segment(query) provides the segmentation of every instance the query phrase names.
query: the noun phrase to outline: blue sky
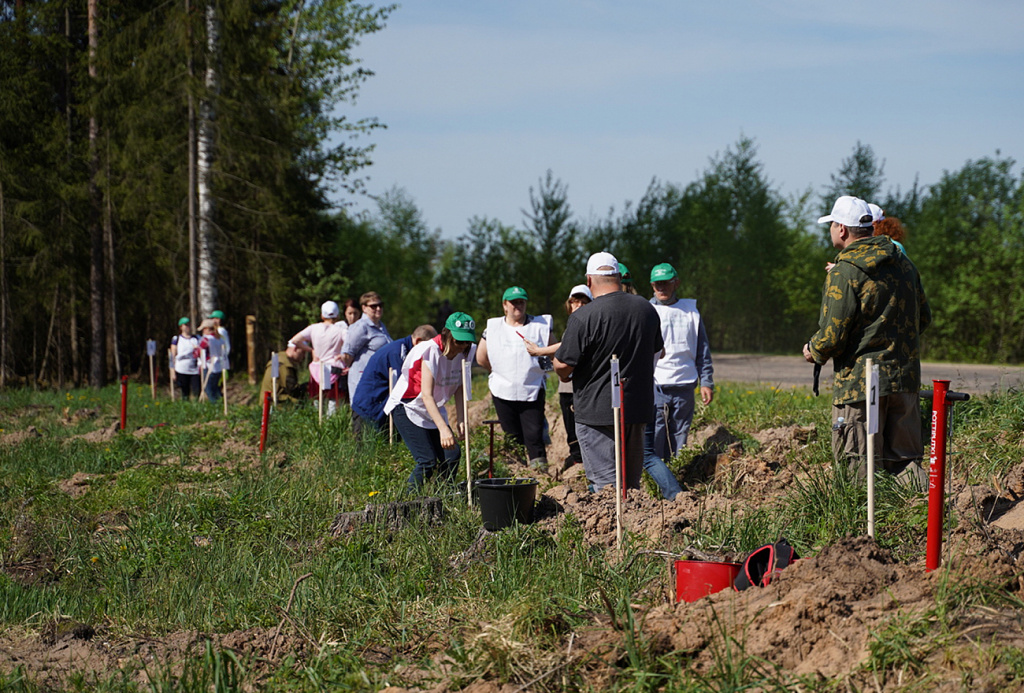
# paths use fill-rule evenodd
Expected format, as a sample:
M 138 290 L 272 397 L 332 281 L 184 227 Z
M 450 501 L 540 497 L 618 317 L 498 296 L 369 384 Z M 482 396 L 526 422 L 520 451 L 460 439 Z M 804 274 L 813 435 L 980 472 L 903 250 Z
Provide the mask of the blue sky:
M 1024 4 L 1018 0 L 816 2 L 809 0 L 735 0 L 731 2 L 564 0 L 410 0 L 394 11 L 384 31 L 366 38 L 355 53 L 375 75 L 361 89 L 353 117 L 376 116 L 389 127 L 370 136 L 376 147 L 366 189 L 373 195 L 401 186 L 416 203 L 429 227 L 453 238 L 465 232 L 469 218 L 480 215 L 520 227 L 530 191 L 549 169 L 568 186 L 569 201 L 578 219 L 593 220 L 640 198 L 653 178 L 683 185 L 696 179 L 714 157 L 745 135 L 755 140 L 767 177 L 782 194 L 822 189 L 859 140 L 885 160 L 886 187 L 936 183 L 944 170 L 957 170 L 968 160 L 995 155 L 1024 158 Z M 374 207 L 372 200 L 337 197 L 357 211 Z

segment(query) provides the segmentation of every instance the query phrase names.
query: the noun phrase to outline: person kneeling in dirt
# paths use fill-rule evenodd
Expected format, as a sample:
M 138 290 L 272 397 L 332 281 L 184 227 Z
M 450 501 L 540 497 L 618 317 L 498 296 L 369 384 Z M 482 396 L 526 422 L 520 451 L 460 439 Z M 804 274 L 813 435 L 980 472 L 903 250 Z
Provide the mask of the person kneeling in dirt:
M 300 401 L 305 390 L 305 386 L 299 386 L 299 372 L 303 364 L 305 352 L 297 351 L 296 359 L 289 358 L 287 349 L 278 352 L 279 376 L 277 382 L 277 401 Z M 259 402 L 262 402 L 263 392 L 274 392 L 272 360 L 267 363 L 262 381 Z
M 394 424 L 417 464 L 408 480 L 408 491 L 417 491 L 435 472 L 443 482 L 451 481 L 456 473 L 461 453 L 457 438 L 462 436 L 466 420 L 462 381 L 463 364 L 474 357 L 476 347 L 475 322 L 467 313 L 455 312 L 448 317 L 441 334 L 412 348 L 402 365 L 401 373 L 384 407 L 384 414 L 393 416 Z M 453 396 L 455 400 L 456 421 L 454 429 L 449 425 L 446 404 Z
M 389 343 L 372 354 L 366 365 L 351 402 L 352 409 L 363 421 L 379 431 L 386 430 L 388 417 L 383 411 L 390 392 L 389 372 L 393 372 L 396 380 L 399 376 L 405 359 L 414 347 L 437 336 L 437 331 L 432 325 L 424 324 L 416 328 L 411 335 Z
M 827 272 L 818 330 L 802 349 L 807 362 L 822 364 L 832 358 L 835 371 L 833 391 L 833 453 L 837 464 L 845 460 L 852 471 L 862 478 L 866 475 L 867 449 L 865 363 L 868 358 L 879 366 L 879 426 L 874 448 L 879 451 L 884 470 L 923 487 L 927 482 L 927 470 L 921 465 L 923 443 L 918 401 L 920 386 L 920 334 L 931 322 L 931 311 L 915 267 L 887 236 L 873 236 L 872 214 L 866 201 L 844 195 L 835 202 L 831 214 L 820 218 L 819 223 L 830 222 L 831 243 L 839 250 L 834 267 Z

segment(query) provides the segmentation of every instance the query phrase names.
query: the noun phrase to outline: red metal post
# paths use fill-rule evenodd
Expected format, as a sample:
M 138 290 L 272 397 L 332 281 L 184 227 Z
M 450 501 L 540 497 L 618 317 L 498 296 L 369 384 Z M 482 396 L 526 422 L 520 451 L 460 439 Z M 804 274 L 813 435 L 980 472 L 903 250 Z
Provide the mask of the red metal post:
M 128 387 L 128 376 L 122 376 L 121 381 L 121 398 L 120 421 L 120 430 L 122 431 L 126 430 L 127 407 Z
M 260 437 L 259 452 L 263 453 L 265 449 L 268 429 L 270 409 L 271 399 L 271 392 L 267 391 L 264 391 L 264 395 L 262 415 Z
M 950 380 L 933 380 L 933 397 L 931 447 L 929 477 L 928 524 L 926 551 L 926 573 L 939 567 L 941 556 L 942 535 L 944 520 L 944 497 L 947 421 L 948 413 L 947 394 Z

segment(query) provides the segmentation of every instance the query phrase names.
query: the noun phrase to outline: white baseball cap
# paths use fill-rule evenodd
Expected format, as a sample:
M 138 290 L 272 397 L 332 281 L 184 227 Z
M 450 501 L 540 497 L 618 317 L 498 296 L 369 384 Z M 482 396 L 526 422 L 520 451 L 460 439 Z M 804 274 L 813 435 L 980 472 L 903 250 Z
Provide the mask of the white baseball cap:
M 885 219 L 884 213 L 882 209 L 876 204 L 872 203 L 868 203 L 868 206 L 872 215 L 872 221 L 875 222 L 880 221 Z
M 872 213 L 866 202 L 853 196 L 841 196 L 836 200 L 830 214 L 817 219 L 819 224 L 834 222 L 850 227 L 869 226 L 872 219 Z M 862 221 L 866 215 L 868 221 Z
M 591 291 L 589 287 L 584 284 L 574 286 L 570 291 L 569 295 L 570 299 L 571 297 L 578 294 L 585 295 L 588 299 L 593 300 L 593 296 Z
M 337 303 L 329 300 L 323 303 L 321 307 L 321 316 L 324 318 L 337 319 L 340 315 L 340 310 Z
M 586 275 L 610 276 L 619 274 L 619 264 L 617 260 L 611 253 L 605 252 L 598 252 L 590 256 L 587 263 Z M 599 269 L 606 266 L 609 269 Z

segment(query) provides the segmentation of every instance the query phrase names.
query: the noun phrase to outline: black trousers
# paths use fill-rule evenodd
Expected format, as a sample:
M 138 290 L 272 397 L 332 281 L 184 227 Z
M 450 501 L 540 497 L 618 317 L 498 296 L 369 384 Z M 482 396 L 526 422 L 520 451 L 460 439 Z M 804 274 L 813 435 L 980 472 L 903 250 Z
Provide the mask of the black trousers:
M 505 434 L 516 442 L 525 446 L 529 459 L 546 458 L 546 447 L 543 440 L 545 392 L 542 388 L 539 392 L 536 400 L 532 402 L 505 400 L 492 395 L 496 413 Z
M 576 432 L 573 405 L 573 393 L 569 392 L 560 392 L 559 397 L 560 405 L 569 448 L 569 458 L 576 463 L 582 463 L 582 458 Z

